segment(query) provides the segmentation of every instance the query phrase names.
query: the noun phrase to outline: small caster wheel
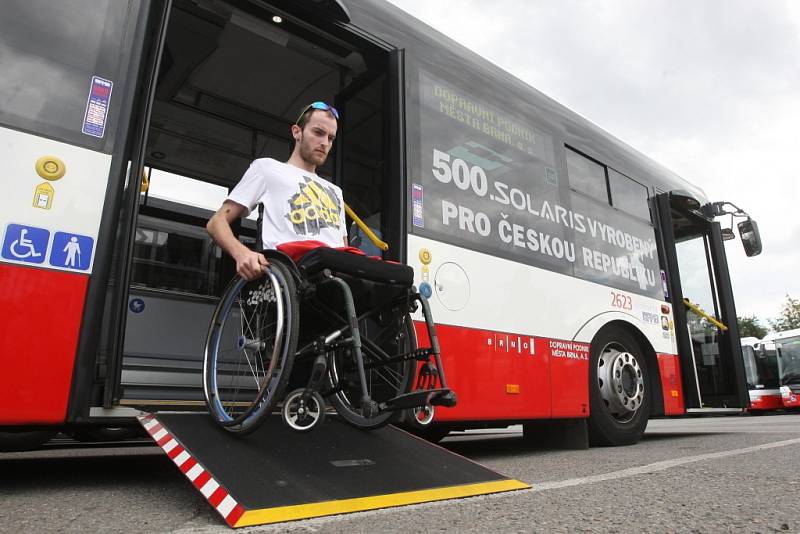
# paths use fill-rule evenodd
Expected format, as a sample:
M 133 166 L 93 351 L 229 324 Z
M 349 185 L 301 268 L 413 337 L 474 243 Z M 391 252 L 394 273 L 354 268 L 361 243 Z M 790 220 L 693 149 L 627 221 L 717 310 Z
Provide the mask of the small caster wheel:
M 288 394 L 285 399 L 282 411 L 282 420 L 293 430 L 302 432 L 309 431 L 325 419 L 325 403 L 323 398 L 319 392 L 313 391 L 308 397 L 307 401 L 303 399 L 305 389 L 301 388 L 293 391 Z
M 429 404 L 424 405 L 419 407 L 413 408 L 413 415 L 415 420 L 418 425 L 422 426 L 426 426 L 431 423 L 434 417 L 435 413 L 435 407 Z

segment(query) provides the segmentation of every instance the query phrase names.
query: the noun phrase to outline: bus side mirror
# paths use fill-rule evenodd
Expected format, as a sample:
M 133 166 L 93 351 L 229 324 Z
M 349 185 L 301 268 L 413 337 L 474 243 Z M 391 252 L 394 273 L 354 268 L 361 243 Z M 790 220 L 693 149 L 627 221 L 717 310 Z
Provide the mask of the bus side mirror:
M 757 255 L 762 252 L 762 245 L 757 225 L 755 221 L 749 218 L 748 219 L 737 224 L 738 228 L 745 252 L 748 257 Z

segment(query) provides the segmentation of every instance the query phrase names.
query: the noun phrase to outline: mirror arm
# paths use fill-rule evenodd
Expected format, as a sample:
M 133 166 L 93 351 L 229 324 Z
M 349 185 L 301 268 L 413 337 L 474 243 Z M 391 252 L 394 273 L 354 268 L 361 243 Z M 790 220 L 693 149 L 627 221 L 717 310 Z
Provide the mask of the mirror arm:
M 708 215 L 712 217 L 716 217 L 724 215 L 729 215 L 739 217 L 749 217 L 746 212 L 731 202 L 725 201 L 715 202 L 704 205 L 704 211 Z

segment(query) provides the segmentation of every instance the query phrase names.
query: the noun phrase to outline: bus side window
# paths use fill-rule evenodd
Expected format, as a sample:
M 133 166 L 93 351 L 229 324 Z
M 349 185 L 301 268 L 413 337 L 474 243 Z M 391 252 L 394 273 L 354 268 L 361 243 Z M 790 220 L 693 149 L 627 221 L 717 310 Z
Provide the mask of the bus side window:
M 121 99 L 125 92 L 134 88 L 126 85 L 127 36 L 132 33 L 142 2 L 99 2 L 95 0 L 74 0 L 70 2 L 52 2 L 45 0 L 8 0 L 2 4 L 0 20 L 0 51 L 3 75 L 0 81 L 0 124 L 108 153 L 112 151 Z M 87 122 L 88 113 L 87 100 L 92 94 L 105 102 L 91 123 Z
M 648 203 L 648 192 L 646 187 L 632 179 L 608 167 L 608 174 L 612 205 L 617 208 L 630 214 L 651 221 Z
M 571 187 L 576 190 L 604 203 L 609 203 L 606 181 L 605 167 L 567 147 L 566 151 L 569 181 Z

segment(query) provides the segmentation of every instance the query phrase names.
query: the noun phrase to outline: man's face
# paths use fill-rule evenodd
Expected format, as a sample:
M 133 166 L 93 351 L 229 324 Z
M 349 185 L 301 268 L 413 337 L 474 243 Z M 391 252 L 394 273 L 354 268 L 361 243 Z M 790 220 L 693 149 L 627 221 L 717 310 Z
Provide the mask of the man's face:
M 293 126 L 293 133 L 299 152 L 300 157 L 306 162 L 316 167 L 323 165 L 331 148 L 336 135 L 337 127 L 337 122 L 328 111 L 314 110 L 301 130 L 299 126 Z

